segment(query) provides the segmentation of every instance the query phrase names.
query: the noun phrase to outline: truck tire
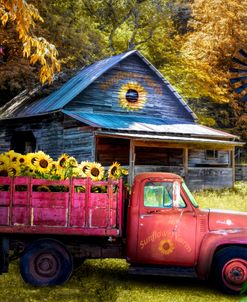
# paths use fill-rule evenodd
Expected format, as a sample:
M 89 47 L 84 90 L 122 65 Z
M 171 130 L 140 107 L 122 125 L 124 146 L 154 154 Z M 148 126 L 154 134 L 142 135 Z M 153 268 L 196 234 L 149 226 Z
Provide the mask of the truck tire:
M 247 248 L 238 246 L 231 246 L 224 248 L 216 253 L 214 259 L 212 267 L 211 275 L 211 279 L 216 287 L 221 291 L 228 294 L 239 294 L 241 290 L 242 286 L 247 280 Z
M 58 241 L 50 239 L 40 239 L 30 244 L 26 249 L 20 260 L 20 272 L 22 277 L 24 281 L 32 285 L 39 286 L 53 285 L 57 285 L 65 283 L 70 277 L 72 273 L 73 269 L 73 261 L 71 256 L 63 244 Z

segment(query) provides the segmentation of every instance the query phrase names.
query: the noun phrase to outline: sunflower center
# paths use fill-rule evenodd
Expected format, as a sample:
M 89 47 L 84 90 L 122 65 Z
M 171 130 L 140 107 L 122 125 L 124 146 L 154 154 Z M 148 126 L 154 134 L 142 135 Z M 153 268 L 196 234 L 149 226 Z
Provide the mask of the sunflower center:
M 128 91 L 127 91 L 125 96 L 128 102 L 133 103 L 137 102 L 139 97 L 139 95 L 137 91 L 138 90 L 132 89 L 128 89 Z
M 12 160 L 14 162 L 18 161 L 17 160 L 17 157 L 13 157 Z
M 25 161 L 25 159 L 24 158 L 20 158 L 19 161 L 20 163 L 24 163 Z
M 34 166 L 34 164 L 36 160 L 36 158 L 34 156 L 31 160 L 31 162 Z
M 84 174 L 85 172 L 86 174 L 86 172 L 88 168 L 88 166 L 84 166 L 82 170 Z
M 43 168 L 47 168 L 48 167 L 48 163 L 47 160 L 43 159 L 41 159 L 39 164 L 41 164 L 39 165 Z
M 62 158 L 59 163 L 60 166 L 63 167 L 65 166 L 66 159 L 64 158 Z
M 116 174 L 117 170 L 118 169 L 114 166 L 111 170 L 111 174 L 114 175 Z
M 96 177 L 99 176 L 100 173 L 98 169 L 96 168 L 92 168 L 91 173 L 92 175 Z
M 1 170 L 0 172 L 0 176 L 8 176 L 8 174 L 7 170 Z
M 169 243 L 164 243 L 163 246 L 164 251 L 165 250 L 169 250 L 170 246 Z

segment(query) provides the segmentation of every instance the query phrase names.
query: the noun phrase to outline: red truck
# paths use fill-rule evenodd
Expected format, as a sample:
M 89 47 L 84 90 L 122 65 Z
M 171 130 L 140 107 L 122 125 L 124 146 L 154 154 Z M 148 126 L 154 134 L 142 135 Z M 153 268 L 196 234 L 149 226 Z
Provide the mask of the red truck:
M 89 179 L 73 179 L 61 181 L 54 181 L 24 177 L 0 177 L 0 253 L 0 272 L 5 273 L 11 260 L 20 257 L 20 270 L 22 277 L 27 283 L 39 286 L 61 284 L 68 280 L 72 273 L 75 264 L 88 258 L 125 258 L 129 264 L 129 273 L 134 274 L 197 277 L 204 280 L 211 279 L 218 288 L 228 293 L 238 293 L 247 278 L 247 213 L 204 209 L 200 209 L 181 177 L 170 173 L 143 173 L 135 177 L 130 199 L 124 191 L 121 180 L 113 180 L 94 182 Z M 104 187 L 107 193 L 96 193 L 98 187 Z M 42 188 L 51 188 L 43 193 Z

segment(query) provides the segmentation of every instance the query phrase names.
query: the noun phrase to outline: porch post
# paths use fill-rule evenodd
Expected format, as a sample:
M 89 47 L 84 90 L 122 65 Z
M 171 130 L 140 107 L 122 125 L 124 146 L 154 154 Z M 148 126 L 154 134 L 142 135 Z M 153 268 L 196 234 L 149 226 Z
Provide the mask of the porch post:
M 129 172 L 128 181 L 131 186 L 133 183 L 134 175 L 135 159 L 135 151 L 134 140 L 132 139 L 130 139 L 130 143 L 129 158 Z
M 232 185 L 234 185 L 235 179 L 235 148 L 234 146 L 231 152 L 231 158 L 232 172 Z
M 183 150 L 183 161 L 184 173 L 184 177 L 186 184 L 188 181 L 188 149 L 186 146 Z

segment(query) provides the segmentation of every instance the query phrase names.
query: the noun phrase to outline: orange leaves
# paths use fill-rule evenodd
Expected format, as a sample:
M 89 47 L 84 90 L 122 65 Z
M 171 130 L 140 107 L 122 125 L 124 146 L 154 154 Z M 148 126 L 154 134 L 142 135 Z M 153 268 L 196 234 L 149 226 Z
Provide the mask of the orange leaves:
M 41 65 L 39 76 L 43 85 L 46 81 L 47 82 L 51 83 L 55 72 L 60 70 L 60 61 L 57 59 L 58 53 L 54 45 L 50 43 L 43 37 L 38 37 L 34 36 L 31 30 L 35 27 L 35 22 L 37 21 L 44 22 L 43 18 L 40 15 L 36 7 L 31 4 L 29 4 L 24 0 L 0 0 L 0 16 L 2 25 L 5 26 L 9 20 L 10 20 L 16 23 L 16 30 L 19 34 L 19 38 L 23 44 L 23 56 L 30 59 L 30 64 L 37 64 Z

